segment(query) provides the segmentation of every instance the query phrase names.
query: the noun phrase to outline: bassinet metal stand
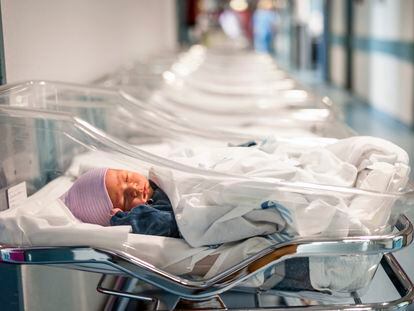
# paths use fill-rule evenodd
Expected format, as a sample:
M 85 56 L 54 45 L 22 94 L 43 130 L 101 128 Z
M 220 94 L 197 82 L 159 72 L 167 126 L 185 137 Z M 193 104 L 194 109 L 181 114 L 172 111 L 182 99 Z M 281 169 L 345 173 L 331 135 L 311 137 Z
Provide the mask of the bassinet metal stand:
M 390 253 L 403 248 L 411 243 L 413 238 L 413 227 L 411 223 L 405 216 L 401 216 L 396 225 L 397 231 L 388 235 L 349 237 L 345 239 L 330 239 L 326 238 L 304 239 L 299 238 L 285 243 L 271 246 L 248 258 L 219 274 L 207 280 L 195 281 L 176 276 L 159 269 L 148 263 L 126 253 L 110 250 L 87 247 L 53 247 L 21 248 L 1 246 L 0 253 L 0 260 L 7 263 L 22 264 L 52 265 L 74 269 L 97 272 L 106 275 L 112 274 L 138 279 L 161 292 L 168 293 L 169 299 L 164 304 L 167 309 L 181 308 L 228 309 L 220 299 L 220 295 L 236 289 L 241 282 L 270 266 L 290 258 L 314 256 L 358 255 L 385 254 L 381 263 L 386 272 L 401 295 L 401 299 L 389 302 L 365 304 L 359 303 L 359 297 L 355 297 L 356 304 L 309 306 L 305 309 L 318 310 L 330 310 L 334 309 L 349 310 L 398 309 L 406 307 L 414 301 L 413 284 L 394 258 Z M 116 296 L 137 299 L 150 305 L 155 311 L 159 305 L 157 295 L 148 295 L 144 292 L 138 293 L 125 292 L 118 289 L 109 289 L 102 287 L 103 280 L 97 285 L 100 292 Z M 254 291 L 259 303 L 261 291 Z

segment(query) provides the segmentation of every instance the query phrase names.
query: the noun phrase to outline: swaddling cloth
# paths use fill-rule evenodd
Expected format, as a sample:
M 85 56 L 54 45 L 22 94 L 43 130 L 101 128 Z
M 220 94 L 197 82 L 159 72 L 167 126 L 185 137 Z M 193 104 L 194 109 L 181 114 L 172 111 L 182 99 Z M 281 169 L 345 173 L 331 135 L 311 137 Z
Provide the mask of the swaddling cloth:
M 276 188 L 259 189 L 254 181 L 243 181 L 235 179 L 215 179 L 185 174 L 167 169 L 153 168 L 149 176 L 166 192 L 171 201 L 181 234 L 190 245 L 195 246 L 216 244 L 240 240 L 256 235 L 262 235 L 279 232 L 289 236 L 301 235 L 347 236 L 349 231 L 369 233 L 381 226 L 386 226 L 393 201 L 383 200 L 379 206 L 373 197 L 348 194 L 332 193 L 326 195 L 307 193 L 299 190 L 281 191 Z M 405 186 L 409 170 L 407 154 L 401 148 L 377 138 L 363 137 L 353 137 L 325 147 L 292 152 L 285 146 L 274 146 L 269 154 L 258 148 L 220 148 L 196 153 L 189 150 L 174 155 L 173 160 L 187 164 L 219 171 L 256 177 L 270 177 L 288 181 L 305 182 L 335 186 L 355 187 L 383 192 L 394 191 Z M 276 202 L 271 209 L 264 202 Z M 364 152 L 355 152 L 361 149 L 360 145 L 364 147 Z

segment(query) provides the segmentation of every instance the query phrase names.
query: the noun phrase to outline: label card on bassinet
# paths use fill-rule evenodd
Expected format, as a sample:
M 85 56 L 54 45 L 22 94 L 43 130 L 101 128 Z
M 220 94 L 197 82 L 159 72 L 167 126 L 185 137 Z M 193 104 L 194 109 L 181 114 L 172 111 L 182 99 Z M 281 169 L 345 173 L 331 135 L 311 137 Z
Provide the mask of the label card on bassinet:
M 9 209 L 12 209 L 20 205 L 23 201 L 27 199 L 27 190 L 26 183 L 25 181 L 11 187 L 6 190 L 7 204 Z

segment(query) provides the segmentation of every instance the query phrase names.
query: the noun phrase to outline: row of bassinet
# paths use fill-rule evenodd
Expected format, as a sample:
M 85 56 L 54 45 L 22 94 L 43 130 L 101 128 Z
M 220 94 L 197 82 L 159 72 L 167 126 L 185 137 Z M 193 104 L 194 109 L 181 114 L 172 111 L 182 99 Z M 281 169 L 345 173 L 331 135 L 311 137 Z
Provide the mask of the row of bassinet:
M 354 134 L 342 121 L 339 109 L 327 98 L 320 97 L 302 88 L 274 65 L 273 60 L 266 56 L 240 51 L 235 55 L 228 55 L 196 46 L 180 56 L 175 55 L 124 70 L 111 76 L 104 83 L 118 89 L 35 81 L 4 87 L 1 94 L 1 111 L 3 124 L 13 123 L 13 128 L 23 128 L 26 118 L 36 119 L 32 124 L 50 139 L 57 130 L 76 143 L 103 150 L 113 150 L 122 155 L 135 157 L 156 165 L 172 165 L 164 158 L 135 147 L 160 142 L 190 144 L 196 142 L 211 146 L 236 145 L 250 141 L 260 141 L 272 135 L 279 141 L 305 146 L 318 146 Z M 262 307 L 259 297 L 271 296 L 274 302 L 281 302 L 273 297 L 282 295 L 342 301 L 339 296 L 353 297 L 358 304 L 352 308 L 401 307 L 413 302 L 412 284 L 389 253 L 382 261 L 388 272 L 393 274 L 404 297 L 387 304 L 361 304 L 358 296 L 367 288 L 356 288 L 346 293 L 325 292 L 301 285 L 282 288 L 269 287 L 277 269 L 268 269 L 273 265 L 296 257 L 322 256 L 376 256 L 398 250 L 412 241 L 412 226 L 404 216 L 388 225 L 396 225 L 399 232 L 380 236 L 356 236 L 332 239 L 325 237 L 306 239 L 298 236 L 289 241 L 273 245 L 245 259 L 238 264 L 209 280 L 197 281 L 171 275 L 127 254 L 114 251 L 91 248 L 81 249 L 72 247 L 36 249 L 16 247 L 2 247 L 2 260 L 6 262 L 41 264 L 72 264 L 78 269 L 89 269 L 98 261 L 102 266 L 92 268 L 102 274 L 112 273 L 128 275 L 134 280 L 122 285 L 119 278 L 114 291 L 97 286 L 100 291 L 122 297 L 139 299 L 143 305 L 139 308 L 200 308 L 200 301 L 210 304 L 207 308 L 228 306 L 248 306 L 240 303 L 240 297 L 253 297 L 253 307 Z M 241 281 L 268 270 L 265 282 L 253 290 L 239 286 Z M 77 147 L 59 142 L 61 150 L 54 158 L 61 170 L 67 165 L 68 149 Z M 57 169 L 42 175 L 30 186 L 35 190 L 53 178 Z M 110 299 L 107 307 L 120 308 L 126 301 Z M 141 293 L 129 294 L 126 289 L 140 289 Z M 290 277 L 300 281 L 301 271 Z M 327 190 L 317 186 L 320 195 L 325 195 Z M 334 308 L 351 308 L 347 303 Z M 380 260 L 370 268 L 374 273 Z M 50 163 L 38 161 L 50 169 Z M 138 278 L 148 285 L 135 283 Z M 406 199 L 407 195 L 403 193 L 397 197 Z M 313 308 L 330 309 L 325 305 Z M 82 260 L 75 254 L 83 252 Z M 10 185 L 19 180 L 7 180 Z M 56 152 L 56 145 L 48 146 Z M 282 183 L 278 186 L 295 186 Z
M 260 55 L 243 51 L 234 56 L 234 50 L 231 56 L 221 51 L 208 50 L 200 46 L 195 46 L 187 52 L 173 58 L 165 57 L 158 61 L 137 64 L 104 78 L 98 82 L 108 86 L 117 86 L 175 116 L 207 127 L 244 134 L 250 134 L 240 139 L 262 139 L 271 133 L 280 138 L 286 137 L 313 145 L 311 136 L 342 138 L 355 134 L 343 123 L 340 108 L 335 106 L 329 98 L 316 95 L 308 89 L 302 87 L 276 66 L 274 61 L 267 55 Z M 228 142 L 230 136 L 225 135 Z

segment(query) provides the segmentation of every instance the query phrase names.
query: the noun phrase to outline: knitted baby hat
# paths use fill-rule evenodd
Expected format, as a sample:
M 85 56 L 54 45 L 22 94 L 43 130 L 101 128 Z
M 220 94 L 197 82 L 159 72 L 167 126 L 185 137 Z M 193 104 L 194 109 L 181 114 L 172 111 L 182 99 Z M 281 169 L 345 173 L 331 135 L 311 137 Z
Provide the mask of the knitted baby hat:
M 89 171 L 78 178 L 72 186 L 62 197 L 62 199 L 65 204 L 70 210 L 74 216 L 83 222 L 105 226 L 110 226 L 111 211 L 113 207 L 105 185 L 105 179 L 107 168 L 96 168 Z

